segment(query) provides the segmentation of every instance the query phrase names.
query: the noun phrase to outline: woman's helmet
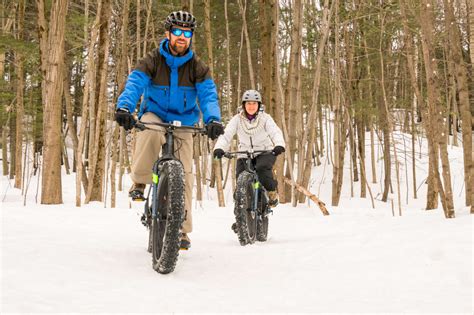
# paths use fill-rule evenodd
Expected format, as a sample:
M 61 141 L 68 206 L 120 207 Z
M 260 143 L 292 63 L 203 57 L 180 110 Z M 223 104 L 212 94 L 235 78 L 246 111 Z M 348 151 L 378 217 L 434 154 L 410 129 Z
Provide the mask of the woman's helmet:
M 257 91 L 255 90 L 248 90 L 244 92 L 242 98 L 242 105 L 243 105 L 248 101 L 254 101 L 259 103 L 259 106 L 262 102 L 261 94 Z
M 194 16 L 190 13 L 185 11 L 175 11 L 170 13 L 165 22 L 165 30 L 170 31 L 173 26 L 177 26 L 191 28 L 194 32 L 194 30 L 196 26 L 196 20 Z

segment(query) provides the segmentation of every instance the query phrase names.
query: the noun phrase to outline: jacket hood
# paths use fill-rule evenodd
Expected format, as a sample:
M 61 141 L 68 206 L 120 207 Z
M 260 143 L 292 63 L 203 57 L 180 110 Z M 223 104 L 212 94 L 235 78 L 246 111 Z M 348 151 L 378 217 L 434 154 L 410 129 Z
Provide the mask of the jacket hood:
M 169 41 L 168 39 L 164 39 L 160 44 L 160 51 L 161 55 L 165 57 L 167 65 L 171 68 L 177 68 L 181 66 L 188 61 L 193 57 L 193 51 L 189 48 L 186 54 L 182 56 L 176 56 L 172 55 L 169 51 Z

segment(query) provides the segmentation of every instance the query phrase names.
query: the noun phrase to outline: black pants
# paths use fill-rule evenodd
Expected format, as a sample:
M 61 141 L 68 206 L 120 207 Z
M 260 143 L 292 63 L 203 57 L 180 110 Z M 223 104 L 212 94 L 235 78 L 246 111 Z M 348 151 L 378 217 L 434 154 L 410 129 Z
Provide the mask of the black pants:
M 275 156 L 271 154 L 262 154 L 257 156 L 254 160 L 256 170 L 260 181 L 267 191 L 273 191 L 277 189 L 277 181 L 273 177 L 272 168 L 276 160 Z M 236 179 L 239 175 L 245 168 L 247 158 L 242 158 L 237 160 L 236 171 Z

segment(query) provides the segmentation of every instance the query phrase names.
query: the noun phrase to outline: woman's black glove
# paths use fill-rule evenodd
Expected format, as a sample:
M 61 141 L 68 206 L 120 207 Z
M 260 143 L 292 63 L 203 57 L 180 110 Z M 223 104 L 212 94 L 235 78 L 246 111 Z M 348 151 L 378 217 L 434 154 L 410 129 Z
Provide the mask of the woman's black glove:
M 277 156 L 284 152 L 285 152 L 285 148 L 281 146 L 277 146 L 272 150 L 272 154 L 275 156 Z
M 122 126 L 125 130 L 129 130 L 132 129 L 135 124 L 135 120 L 131 114 L 128 109 L 122 108 L 120 108 L 116 110 L 115 115 L 115 119 L 120 126 Z
M 215 149 L 213 153 L 215 159 L 221 159 L 224 155 L 225 154 L 224 150 L 223 150 L 219 148 L 217 149 Z
M 213 140 L 217 139 L 219 136 L 220 135 L 224 133 L 224 128 L 221 122 L 213 121 L 206 126 L 207 132 L 208 137 Z

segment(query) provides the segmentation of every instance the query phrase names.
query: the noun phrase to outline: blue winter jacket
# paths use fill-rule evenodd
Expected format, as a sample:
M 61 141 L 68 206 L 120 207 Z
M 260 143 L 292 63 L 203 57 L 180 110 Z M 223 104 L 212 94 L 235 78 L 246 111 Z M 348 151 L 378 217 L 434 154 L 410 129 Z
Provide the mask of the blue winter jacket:
M 175 56 L 170 53 L 168 47 L 169 40 L 165 39 L 161 42 L 159 47 L 140 60 L 135 68 L 128 77 L 125 88 L 118 99 L 117 108 L 127 108 L 131 113 L 135 111 L 137 103 L 143 93 L 143 100 L 140 107 L 139 118 L 146 112 L 152 112 L 165 122 L 179 120 L 184 125 L 192 126 L 199 121 L 199 108 L 196 102 L 196 97 L 199 101 L 199 105 L 203 115 L 204 123 L 208 124 L 212 121 L 220 121 L 220 110 L 216 88 L 208 67 L 190 50 L 183 56 Z

